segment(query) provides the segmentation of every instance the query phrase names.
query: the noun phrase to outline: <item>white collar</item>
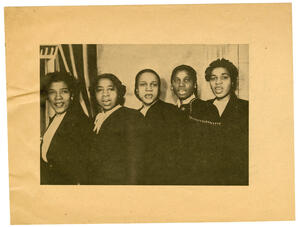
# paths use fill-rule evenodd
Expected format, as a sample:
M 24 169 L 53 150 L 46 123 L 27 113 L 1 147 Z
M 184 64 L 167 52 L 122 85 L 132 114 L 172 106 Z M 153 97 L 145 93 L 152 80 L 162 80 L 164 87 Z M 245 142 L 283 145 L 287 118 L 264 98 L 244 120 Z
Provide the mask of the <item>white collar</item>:
M 191 96 L 184 100 L 182 100 L 178 99 L 176 104 L 178 107 L 179 109 L 181 105 L 190 103 L 192 100 L 196 98 L 194 94 L 191 95 Z
M 143 103 L 143 105 L 139 111 L 144 115 L 142 116 L 146 116 L 147 112 L 150 108 L 151 107 L 159 100 L 157 100 L 155 101 L 150 105 L 144 105 Z
M 52 140 L 56 132 L 64 117 L 66 113 L 65 111 L 64 113 L 55 115 L 54 118 L 51 123 L 48 127 L 43 136 L 42 144 L 41 149 L 41 153 L 42 159 L 46 162 L 48 162 L 47 157 L 47 153 L 50 146 Z
M 94 126 L 93 131 L 95 131 L 97 135 L 103 123 L 111 114 L 117 110 L 122 107 L 122 106 L 118 104 L 118 105 L 111 109 L 105 112 L 101 112 L 97 114 L 94 122 Z
M 119 104 L 117 105 L 113 108 L 105 112 L 103 112 L 106 117 L 106 118 L 112 114 L 114 112 L 120 108 L 121 108 L 121 105 Z

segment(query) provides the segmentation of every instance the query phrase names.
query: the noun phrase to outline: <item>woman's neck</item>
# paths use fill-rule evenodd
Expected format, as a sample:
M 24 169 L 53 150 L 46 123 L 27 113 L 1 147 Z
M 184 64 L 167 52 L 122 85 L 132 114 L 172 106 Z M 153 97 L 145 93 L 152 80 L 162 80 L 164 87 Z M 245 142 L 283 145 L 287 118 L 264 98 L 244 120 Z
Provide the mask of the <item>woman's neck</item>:
M 228 102 L 231 96 L 230 94 L 226 95 L 225 97 L 221 98 L 216 98 L 215 100 L 218 102 L 223 103 Z
M 213 103 L 216 107 L 220 116 L 221 116 L 225 109 L 230 99 L 230 95 L 228 95 L 220 99 L 218 99 L 216 98 Z
M 112 108 L 108 110 L 103 110 L 104 113 L 107 114 L 114 111 L 116 107 L 116 109 L 117 109 L 121 107 L 121 106 L 122 105 L 118 104 L 116 105 Z

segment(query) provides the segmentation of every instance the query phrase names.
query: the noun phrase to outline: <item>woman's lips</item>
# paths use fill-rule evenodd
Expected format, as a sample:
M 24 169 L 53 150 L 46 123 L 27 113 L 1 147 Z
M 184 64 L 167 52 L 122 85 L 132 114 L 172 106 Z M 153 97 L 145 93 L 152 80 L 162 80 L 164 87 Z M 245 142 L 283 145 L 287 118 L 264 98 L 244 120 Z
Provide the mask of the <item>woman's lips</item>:
M 152 99 L 153 97 L 153 95 L 151 94 L 146 94 L 144 97 L 147 99 Z
M 58 102 L 60 103 L 55 103 L 54 105 L 59 108 L 63 107 L 64 106 L 64 102 Z
M 105 105 L 109 105 L 111 102 L 111 100 L 103 100 L 103 104 Z
M 215 91 L 218 93 L 221 93 L 223 90 L 223 88 L 221 87 L 215 87 Z
M 187 92 L 184 90 L 178 90 L 178 93 L 181 95 L 183 95 Z

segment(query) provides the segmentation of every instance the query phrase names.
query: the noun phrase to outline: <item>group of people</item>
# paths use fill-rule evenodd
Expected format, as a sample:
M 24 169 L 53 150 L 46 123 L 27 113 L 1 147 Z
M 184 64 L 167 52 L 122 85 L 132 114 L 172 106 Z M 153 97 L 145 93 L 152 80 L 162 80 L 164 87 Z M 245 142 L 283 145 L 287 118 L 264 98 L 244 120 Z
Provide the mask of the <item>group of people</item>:
M 161 85 L 160 75 L 152 69 L 144 69 L 135 75 L 135 95 L 142 103 L 142 107 L 138 110 L 124 107 L 126 88 L 115 75 L 106 73 L 96 76 L 92 82 L 90 93 L 98 105 L 98 112 L 94 119 L 90 119 L 85 115 L 80 107 L 74 78 L 66 73 L 60 72 L 49 73 L 43 78 L 41 92 L 46 95 L 50 105 L 55 110 L 55 114 L 41 139 L 41 184 L 54 184 L 58 185 L 73 184 L 112 185 L 248 185 L 248 101 L 239 99 L 235 93 L 238 77 L 238 68 L 231 62 L 223 58 L 211 62 L 205 72 L 205 78 L 209 83 L 215 99 L 204 101 L 197 97 L 197 73 L 191 66 L 185 65 L 178 66 L 172 71 L 171 80 L 171 88 L 179 100 L 176 105 L 164 102 L 160 99 Z

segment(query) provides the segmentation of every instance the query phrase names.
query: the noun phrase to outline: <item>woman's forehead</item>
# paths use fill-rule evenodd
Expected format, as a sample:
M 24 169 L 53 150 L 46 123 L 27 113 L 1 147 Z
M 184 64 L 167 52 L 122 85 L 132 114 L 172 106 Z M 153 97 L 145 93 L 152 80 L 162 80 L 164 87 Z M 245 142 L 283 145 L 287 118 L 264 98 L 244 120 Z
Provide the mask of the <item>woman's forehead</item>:
M 224 67 L 217 67 L 212 70 L 211 75 L 217 75 L 215 76 L 220 75 L 226 74 L 229 75 L 229 74 L 228 70 Z
M 54 89 L 54 90 L 58 89 L 62 89 L 64 88 L 68 89 L 68 88 L 67 84 L 63 81 L 54 81 L 53 83 L 52 81 L 49 87 L 49 89 Z
M 189 79 L 193 79 L 189 73 L 185 70 L 181 70 L 179 71 L 174 75 L 174 79 L 176 78 L 183 79 L 187 79 L 185 78 Z
M 107 78 L 102 78 L 98 80 L 97 86 L 114 86 L 114 85 L 111 79 Z
M 154 73 L 150 72 L 145 72 L 141 74 L 139 78 L 139 81 L 156 81 L 157 83 L 158 79 L 158 78 Z

